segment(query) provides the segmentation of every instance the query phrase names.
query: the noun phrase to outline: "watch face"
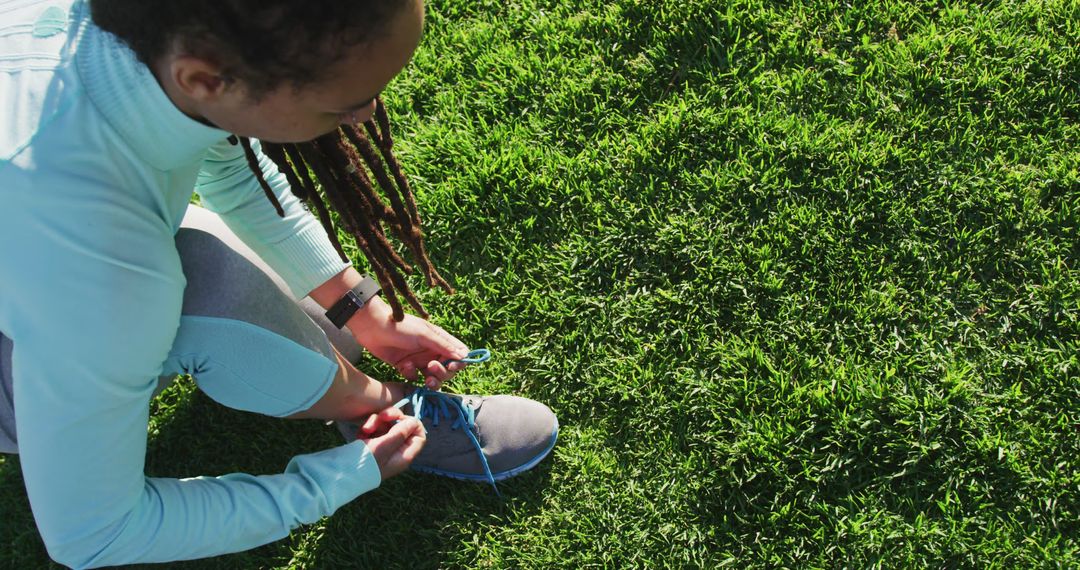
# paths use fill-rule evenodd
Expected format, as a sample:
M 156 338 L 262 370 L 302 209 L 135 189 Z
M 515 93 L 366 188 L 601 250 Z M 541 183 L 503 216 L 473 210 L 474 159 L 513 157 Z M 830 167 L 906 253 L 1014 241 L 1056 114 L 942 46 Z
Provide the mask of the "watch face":
M 361 304 L 365 304 L 373 297 L 381 292 L 381 289 L 376 281 L 369 277 L 365 277 L 352 291 L 358 294 L 361 300 Z
M 362 305 L 363 303 L 354 291 L 350 290 L 329 310 L 326 312 L 326 316 L 336 328 L 343 328 L 345 324 Z

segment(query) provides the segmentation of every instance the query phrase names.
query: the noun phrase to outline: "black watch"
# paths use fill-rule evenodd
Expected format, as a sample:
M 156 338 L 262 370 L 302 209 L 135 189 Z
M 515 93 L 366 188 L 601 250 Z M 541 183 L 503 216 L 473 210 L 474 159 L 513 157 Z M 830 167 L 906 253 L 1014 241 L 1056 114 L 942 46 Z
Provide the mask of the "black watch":
M 360 309 L 369 302 L 371 298 L 380 293 L 381 289 L 376 281 L 366 276 L 363 280 L 349 291 L 324 314 L 336 328 L 343 328 L 351 317 Z

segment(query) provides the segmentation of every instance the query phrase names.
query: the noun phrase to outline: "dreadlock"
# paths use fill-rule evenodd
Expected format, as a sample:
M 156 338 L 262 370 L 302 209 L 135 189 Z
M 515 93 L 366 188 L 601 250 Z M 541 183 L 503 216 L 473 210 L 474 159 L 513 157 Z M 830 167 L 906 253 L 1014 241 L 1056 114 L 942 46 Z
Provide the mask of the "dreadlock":
M 415 270 L 395 250 L 386 235 L 385 227 L 410 251 L 412 257 L 419 265 L 430 287 L 439 286 L 450 294 L 454 291 L 434 267 L 426 251 L 414 195 L 392 151 L 393 144 L 389 120 L 382 99 L 377 99 L 376 114 L 361 129 L 353 125 L 344 125 L 334 132 L 305 143 L 283 144 L 261 142 L 262 149 L 286 177 L 294 194 L 314 208 L 330 240 L 343 261 L 349 261 L 337 236 L 330 211 L 332 207 L 344 229 L 352 236 L 368 261 L 392 309 L 395 320 L 400 321 L 405 317 L 398 295 L 403 296 L 417 313 L 427 319 L 428 314 L 404 278 Z M 249 140 L 241 136 L 240 140 L 249 164 L 265 194 L 281 217 L 285 213 L 264 176 Z M 383 200 L 383 195 L 390 201 L 389 207 Z

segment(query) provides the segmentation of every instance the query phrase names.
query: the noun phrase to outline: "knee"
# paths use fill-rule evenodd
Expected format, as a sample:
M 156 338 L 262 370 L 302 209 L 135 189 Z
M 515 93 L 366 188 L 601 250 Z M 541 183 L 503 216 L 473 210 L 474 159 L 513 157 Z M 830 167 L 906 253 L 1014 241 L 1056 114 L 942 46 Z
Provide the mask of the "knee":
M 282 417 L 309 409 L 330 388 L 339 369 L 336 359 L 330 358 L 322 352 L 300 344 L 291 339 L 243 321 L 211 317 L 183 316 L 173 349 L 166 362 L 165 371 L 190 374 L 203 392 L 219 403 L 235 409 Z

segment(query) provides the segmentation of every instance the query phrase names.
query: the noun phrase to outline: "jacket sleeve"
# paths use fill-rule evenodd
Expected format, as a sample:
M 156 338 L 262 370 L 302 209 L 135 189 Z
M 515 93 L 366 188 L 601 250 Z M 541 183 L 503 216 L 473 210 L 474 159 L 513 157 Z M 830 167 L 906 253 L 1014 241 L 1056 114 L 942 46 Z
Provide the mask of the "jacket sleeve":
M 185 479 L 148 478 L 144 474 L 149 402 L 175 336 L 181 308 L 184 279 L 170 226 L 145 208 L 125 201 L 122 193 L 76 177 L 54 180 L 39 172 L 32 189 L 9 192 L 0 214 L 0 320 L 14 343 L 15 412 L 21 463 L 28 496 L 41 535 L 52 558 L 74 568 L 197 558 L 244 550 L 284 537 L 299 524 L 314 522 L 380 483 L 379 468 L 362 441 L 294 458 L 281 473 L 259 476 L 241 474 Z M 18 176 L 0 177 L 9 190 L 26 182 Z M 279 233 L 287 244 L 289 231 Z
M 250 169 L 242 147 L 223 141 L 210 149 L 201 169 L 195 189 L 202 199 L 203 206 L 221 216 L 230 229 L 284 279 L 295 298 L 304 297 L 313 289 L 350 265 L 341 261 L 320 223 L 289 190 L 288 182 L 273 162 L 264 155 L 258 142 L 253 140 L 252 145 L 265 178 L 285 211 L 285 218 L 279 217 Z

